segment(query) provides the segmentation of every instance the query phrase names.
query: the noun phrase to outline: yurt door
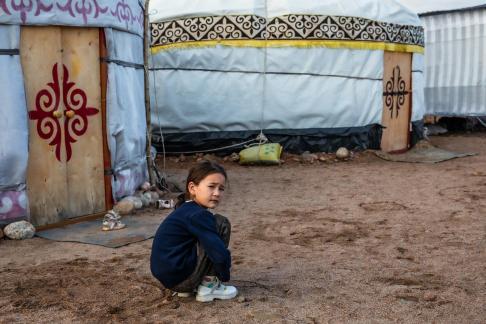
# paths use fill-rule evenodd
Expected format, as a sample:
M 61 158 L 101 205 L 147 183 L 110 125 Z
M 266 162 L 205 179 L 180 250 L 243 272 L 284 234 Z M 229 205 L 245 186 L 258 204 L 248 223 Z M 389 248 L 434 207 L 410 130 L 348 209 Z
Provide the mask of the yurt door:
M 383 106 L 382 125 L 384 126 L 381 144 L 382 150 L 386 152 L 401 152 L 405 151 L 409 148 L 410 134 L 411 104 L 411 78 L 412 54 L 408 53 L 385 52 L 384 63 L 383 96 Z
M 95 28 L 33 27 L 23 27 L 21 33 L 21 51 L 22 66 L 25 82 L 29 122 L 29 160 L 27 180 L 31 217 L 35 225 L 43 225 L 57 223 L 69 218 L 99 213 L 105 210 L 101 100 L 99 46 L 99 30 Z

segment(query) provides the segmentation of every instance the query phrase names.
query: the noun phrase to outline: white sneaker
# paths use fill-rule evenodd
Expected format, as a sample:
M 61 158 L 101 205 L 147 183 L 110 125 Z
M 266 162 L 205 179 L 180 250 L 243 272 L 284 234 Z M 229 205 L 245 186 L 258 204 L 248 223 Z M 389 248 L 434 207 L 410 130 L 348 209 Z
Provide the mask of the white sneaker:
M 125 224 L 118 220 L 104 220 L 102 223 L 102 231 L 108 231 L 119 230 L 125 228 L 126 226 Z
M 215 299 L 225 300 L 234 298 L 238 294 L 237 289 L 233 286 L 228 286 L 221 284 L 219 280 L 216 280 L 215 282 L 207 286 L 199 285 L 197 291 L 196 300 L 200 302 L 209 302 Z
M 116 211 L 112 210 L 110 210 L 105 215 L 102 224 L 102 230 L 105 231 L 109 231 L 122 229 L 126 227 L 126 225 L 120 221 L 121 217 Z

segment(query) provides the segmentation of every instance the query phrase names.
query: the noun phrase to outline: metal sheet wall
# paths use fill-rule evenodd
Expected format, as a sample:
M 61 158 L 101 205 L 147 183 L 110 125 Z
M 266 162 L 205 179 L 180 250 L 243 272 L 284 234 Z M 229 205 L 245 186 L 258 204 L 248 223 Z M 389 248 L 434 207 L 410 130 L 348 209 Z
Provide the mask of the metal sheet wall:
M 449 13 L 439 15 L 427 16 L 422 18 L 425 25 L 426 49 L 425 63 L 426 69 L 425 91 L 426 113 L 434 115 L 463 116 L 486 116 L 486 9 Z

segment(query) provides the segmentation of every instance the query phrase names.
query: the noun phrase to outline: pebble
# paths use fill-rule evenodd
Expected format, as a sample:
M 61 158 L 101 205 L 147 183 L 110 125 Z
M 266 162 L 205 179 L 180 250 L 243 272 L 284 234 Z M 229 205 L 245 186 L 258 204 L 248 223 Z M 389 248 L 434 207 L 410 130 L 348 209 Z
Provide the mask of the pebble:
M 349 158 L 350 156 L 350 152 L 347 148 L 343 147 L 340 147 L 336 152 L 336 158 L 340 160 L 344 160 Z
M 143 197 L 140 197 L 142 204 L 143 207 L 148 207 L 152 202 L 152 198 L 150 192 L 146 192 L 141 196 Z
M 160 196 L 158 192 L 154 191 L 149 191 L 151 192 L 146 192 L 151 195 L 150 196 L 151 204 L 155 204 L 156 201 L 160 199 Z
M 144 182 L 140 187 L 141 190 L 146 191 L 150 190 L 151 186 L 149 182 Z
M 130 214 L 135 210 L 135 206 L 133 201 L 127 199 L 123 199 L 114 206 L 113 209 L 121 215 L 125 215 Z
M 141 209 L 144 205 L 141 197 L 128 196 L 121 200 L 128 200 L 132 202 L 134 206 L 135 209 Z
M 233 162 L 238 162 L 240 159 L 240 157 L 238 153 L 233 152 L 230 156 L 230 160 Z
M 202 160 L 212 161 L 216 161 L 218 160 L 216 156 L 212 154 L 205 154 L 202 158 Z
M 29 239 L 33 237 L 35 233 L 35 229 L 33 225 L 26 221 L 18 221 L 20 222 L 15 222 L 10 224 L 5 227 L 3 231 L 5 235 L 9 238 L 14 240 L 18 240 Z
M 239 296 L 237 300 L 239 303 L 244 303 L 248 301 L 246 297 L 242 296 Z
M 425 291 L 423 298 L 425 301 L 429 301 L 431 302 L 436 300 L 437 299 L 437 295 L 433 292 L 427 291 L 426 293 Z
M 301 161 L 306 163 L 310 163 L 313 164 L 317 159 L 318 161 L 318 156 L 315 154 L 310 154 L 312 153 L 305 151 L 301 156 Z

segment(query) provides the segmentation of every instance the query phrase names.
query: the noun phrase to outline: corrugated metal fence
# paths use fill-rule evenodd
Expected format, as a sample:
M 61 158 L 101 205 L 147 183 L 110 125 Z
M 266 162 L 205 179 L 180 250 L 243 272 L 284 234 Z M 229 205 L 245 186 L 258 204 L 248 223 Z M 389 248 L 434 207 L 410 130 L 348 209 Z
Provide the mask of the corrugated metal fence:
M 433 115 L 464 116 L 486 116 L 486 9 L 482 8 L 423 16 L 422 19 L 425 25 L 426 51 L 426 82 L 425 91 L 426 113 Z

